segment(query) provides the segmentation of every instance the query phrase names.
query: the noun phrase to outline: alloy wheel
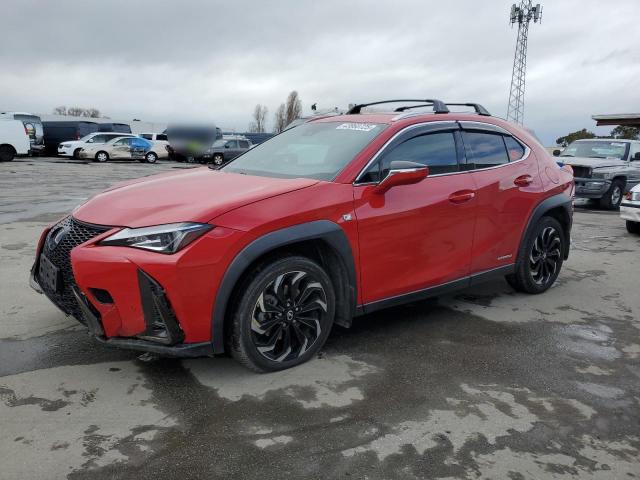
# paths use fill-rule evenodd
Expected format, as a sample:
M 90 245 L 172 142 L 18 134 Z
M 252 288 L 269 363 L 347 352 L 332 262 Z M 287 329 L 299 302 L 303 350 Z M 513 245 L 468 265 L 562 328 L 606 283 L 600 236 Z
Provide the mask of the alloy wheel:
M 618 185 L 614 185 L 611 194 L 611 205 L 616 206 L 621 202 L 622 195 L 622 191 L 620 187 Z
M 291 271 L 279 275 L 268 283 L 259 296 L 254 307 L 251 319 L 251 338 L 258 352 L 270 361 L 282 362 L 300 357 L 314 344 L 321 335 L 328 309 L 326 293 L 319 280 L 307 271 Z
M 538 285 L 545 285 L 554 279 L 560 265 L 562 253 L 561 252 L 562 241 L 559 233 L 555 228 L 548 226 L 542 230 L 533 243 L 529 258 L 530 262 L 530 270 L 533 281 Z

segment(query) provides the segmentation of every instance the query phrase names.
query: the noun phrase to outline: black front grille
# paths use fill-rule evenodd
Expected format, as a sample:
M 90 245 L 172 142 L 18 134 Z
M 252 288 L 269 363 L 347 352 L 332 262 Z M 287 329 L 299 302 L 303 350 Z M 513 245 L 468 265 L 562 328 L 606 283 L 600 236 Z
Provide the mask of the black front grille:
M 579 178 L 590 178 L 591 176 L 591 169 L 590 167 L 580 166 L 572 166 L 574 174 L 574 177 Z
M 43 281 L 39 283 L 47 295 L 60 309 L 84 323 L 82 312 L 73 294 L 72 287 L 76 286 L 71 266 L 70 253 L 73 248 L 91 239 L 108 230 L 110 227 L 92 225 L 80 222 L 70 216 L 53 226 L 46 238 L 43 247 L 43 252 L 54 265 L 59 268 L 62 284 L 58 286 L 58 291 L 49 291 Z M 59 239 L 59 243 L 55 243 L 54 238 Z

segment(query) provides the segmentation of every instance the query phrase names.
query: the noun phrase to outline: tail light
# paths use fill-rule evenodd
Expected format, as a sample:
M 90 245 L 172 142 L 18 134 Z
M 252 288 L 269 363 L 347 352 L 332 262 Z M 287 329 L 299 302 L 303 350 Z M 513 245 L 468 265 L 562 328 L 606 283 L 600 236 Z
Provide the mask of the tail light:
M 632 199 L 632 192 L 630 191 L 626 193 L 625 194 L 624 196 L 625 200 L 627 200 L 631 201 Z

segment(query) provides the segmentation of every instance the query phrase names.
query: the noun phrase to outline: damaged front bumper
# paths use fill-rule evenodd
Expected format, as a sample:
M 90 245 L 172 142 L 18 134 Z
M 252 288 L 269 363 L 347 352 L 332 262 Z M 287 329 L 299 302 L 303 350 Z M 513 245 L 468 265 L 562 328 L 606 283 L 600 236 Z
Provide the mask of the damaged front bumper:
M 87 327 L 89 332 L 97 341 L 105 346 L 153 353 L 164 356 L 179 357 L 192 357 L 213 356 L 213 348 L 211 342 L 183 343 L 184 335 L 170 306 L 163 289 L 155 280 L 142 270 L 138 268 L 138 281 L 143 314 L 146 327 L 145 331 L 135 337 L 106 337 L 102 322 L 100 313 L 83 292 L 75 285 L 70 287 L 77 302 L 82 318 L 75 318 Z M 38 280 L 38 273 L 39 255 L 31 270 L 30 279 L 30 286 L 37 292 L 45 295 L 57 306 L 62 309 L 40 284 Z M 102 298 L 107 303 L 110 298 Z

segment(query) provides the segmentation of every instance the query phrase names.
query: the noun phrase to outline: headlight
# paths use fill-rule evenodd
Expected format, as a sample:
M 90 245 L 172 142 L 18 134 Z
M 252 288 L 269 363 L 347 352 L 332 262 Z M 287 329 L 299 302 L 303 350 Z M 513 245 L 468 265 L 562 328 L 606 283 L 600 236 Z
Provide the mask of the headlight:
M 100 245 L 119 246 L 123 246 L 143 249 L 168 254 L 175 253 L 214 227 L 212 225 L 199 223 L 185 222 L 139 228 L 126 228 L 106 238 L 100 242 Z
M 614 174 L 610 172 L 598 172 L 594 169 L 592 174 L 592 178 L 601 179 L 606 179 L 611 178 Z

